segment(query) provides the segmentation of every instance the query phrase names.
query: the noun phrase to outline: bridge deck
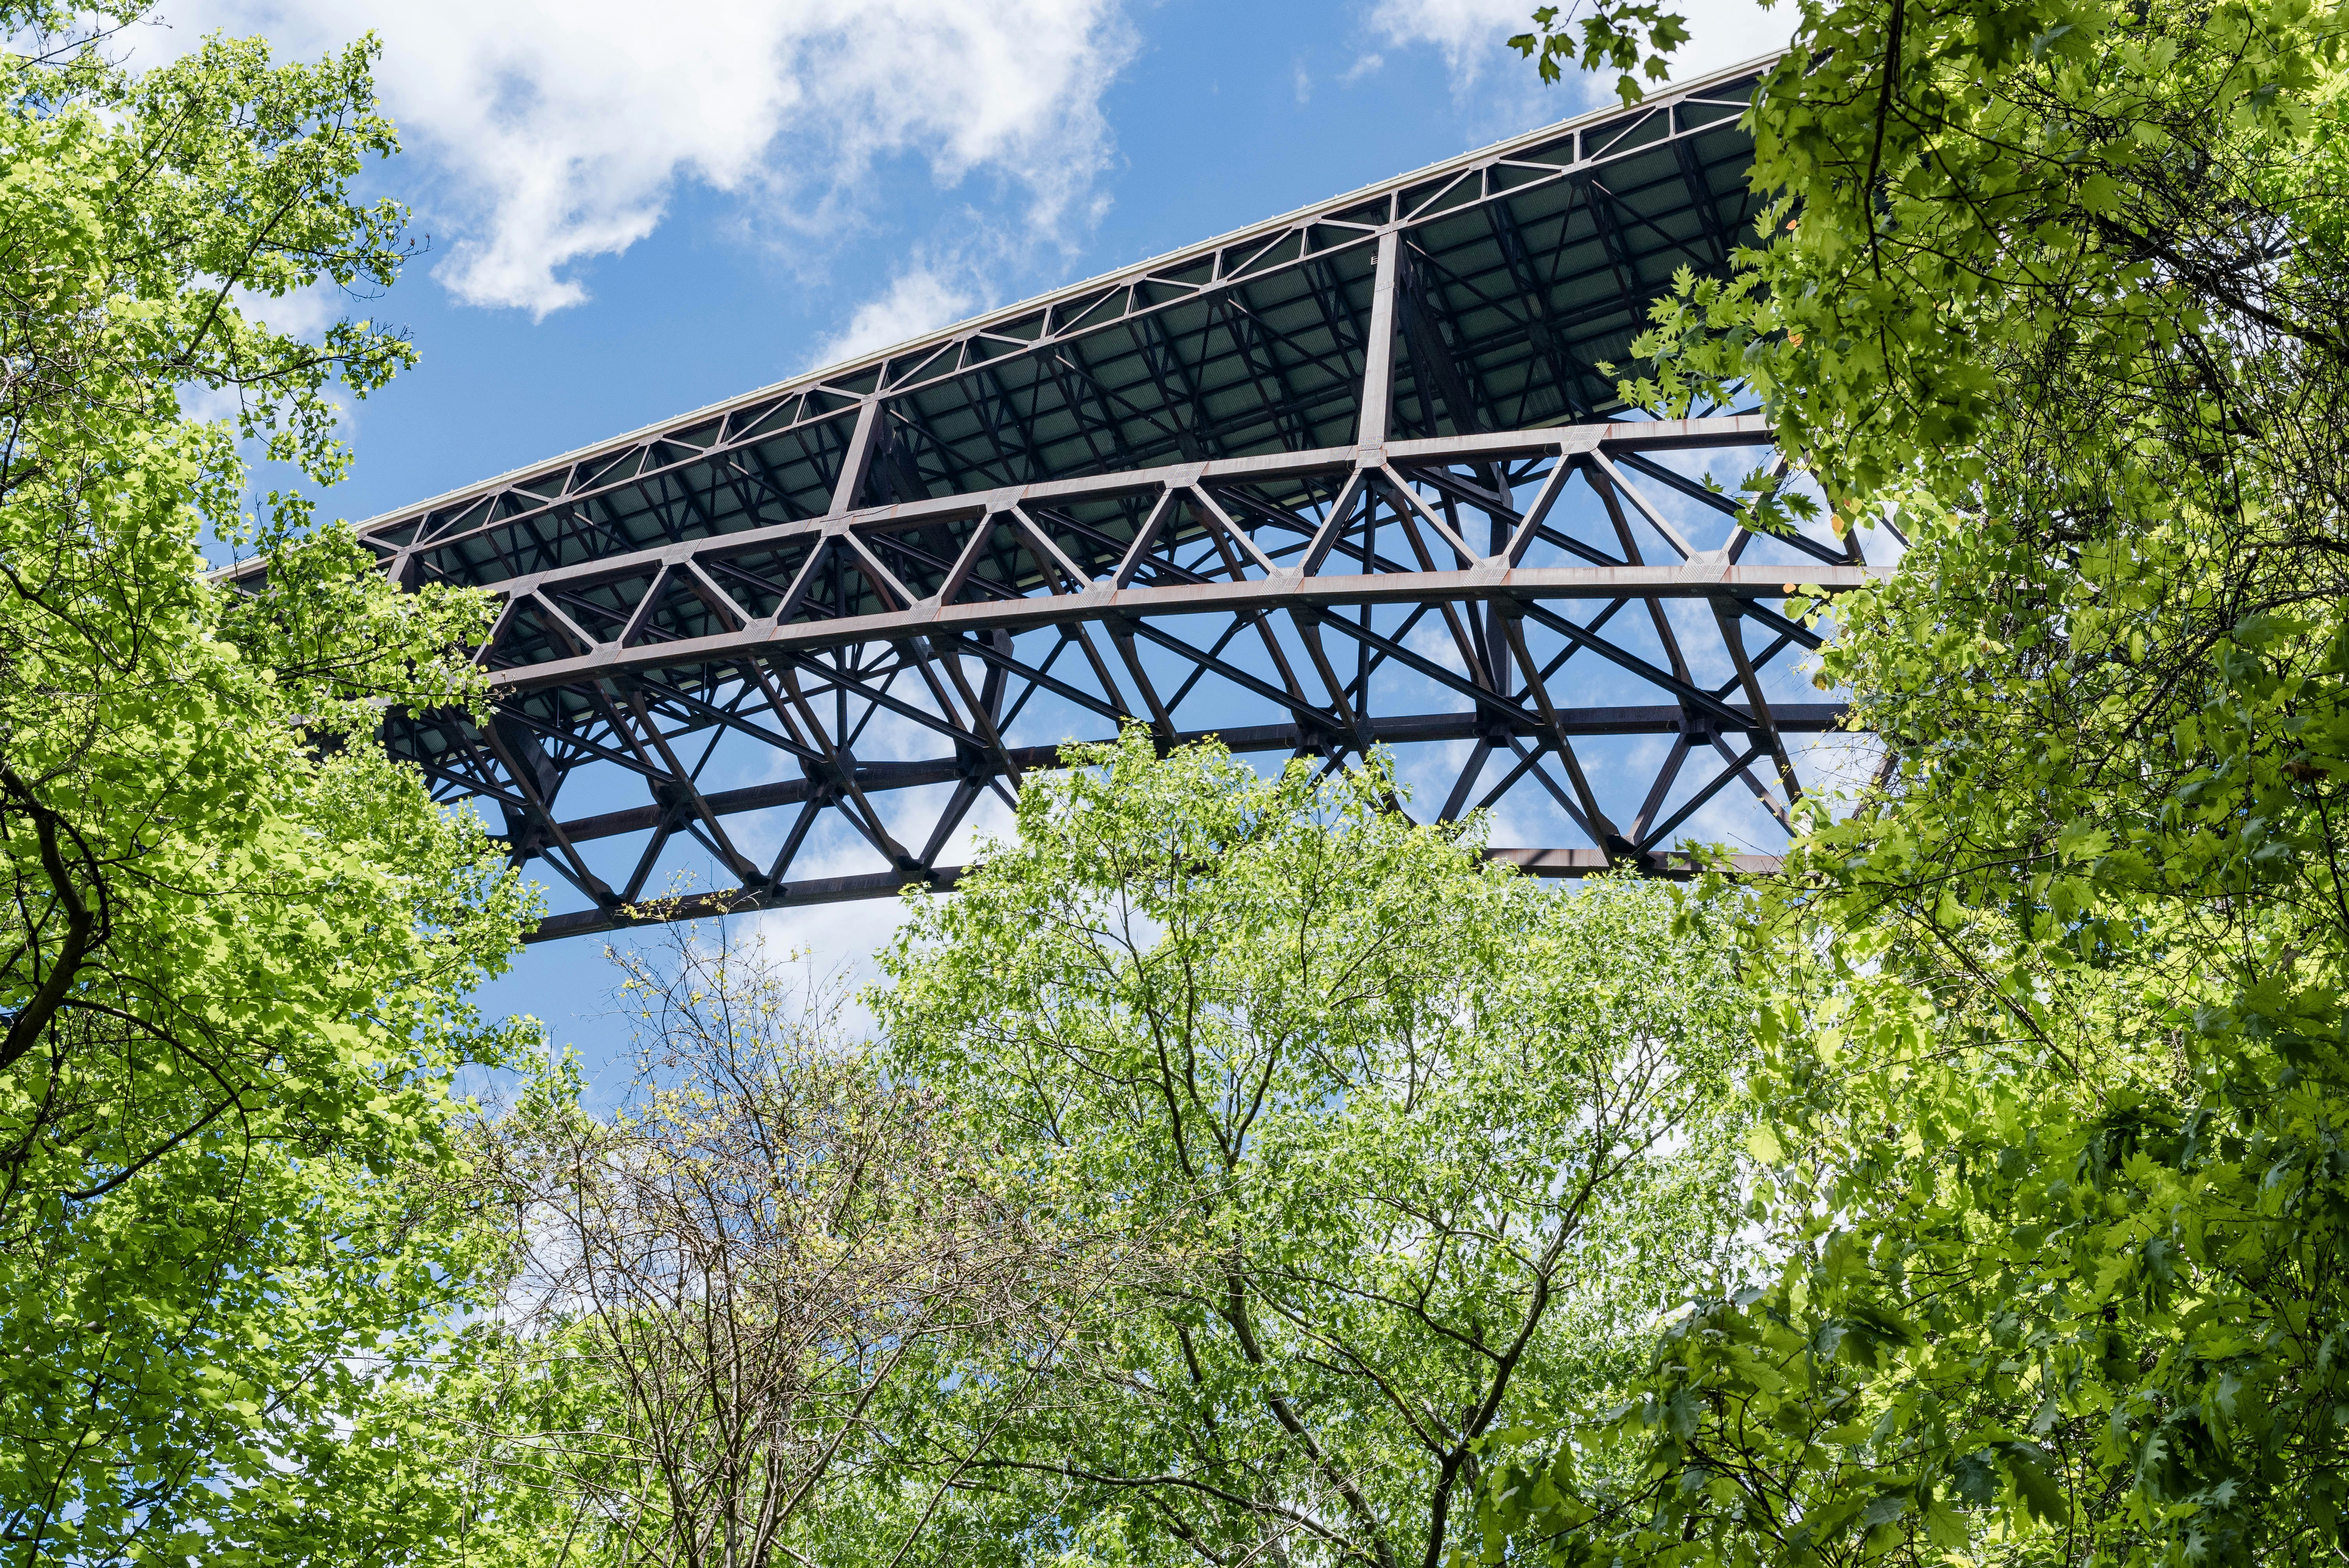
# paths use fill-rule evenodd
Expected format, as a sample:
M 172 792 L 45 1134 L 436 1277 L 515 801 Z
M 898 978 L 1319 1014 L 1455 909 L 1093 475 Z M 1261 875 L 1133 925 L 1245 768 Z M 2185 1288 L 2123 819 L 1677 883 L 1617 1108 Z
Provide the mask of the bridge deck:
M 492 587 L 506 605 L 483 656 L 501 698 L 489 723 L 452 713 L 395 716 L 384 737 L 449 795 L 495 803 L 518 859 L 540 859 L 575 892 L 542 936 L 687 911 L 812 903 L 952 882 L 951 850 L 985 801 L 1052 759 L 1056 744 L 1144 723 L 1167 742 L 1216 732 L 1236 749 L 1339 758 L 1390 746 L 1426 815 L 1494 809 L 1496 832 L 1542 841 L 1505 854 L 1547 875 L 1630 864 L 1668 871 L 1676 833 L 1764 839 L 1817 762 L 1788 739 L 1834 729 L 1840 707 L 1804 698 L 1788 666 L 1814 639 L 1767 605 L 1795 582 L 1846 588 L 1866 573 L 1856 547 L 1824 532 L 1766 538 L 1737 527 L 1736 480 L 1772 470 L 1767 430 L 1749 416 L 1667 424 L 1620 417 L 1611 373 L 1676 271 L 1720 272 L 1754 216 L 1743 113 L 1758 65 L 1662 90 L 1634 110 L 1591 114 L 372 521 L 361 532 L 400 581 Z M 705 879 L 687 905 L 650 905 L 686 869 Z

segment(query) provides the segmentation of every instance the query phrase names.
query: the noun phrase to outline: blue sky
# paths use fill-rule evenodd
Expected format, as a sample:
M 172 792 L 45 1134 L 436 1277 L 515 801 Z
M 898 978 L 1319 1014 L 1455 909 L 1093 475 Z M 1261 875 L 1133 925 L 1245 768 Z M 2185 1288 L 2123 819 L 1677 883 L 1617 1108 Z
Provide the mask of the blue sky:
M 1358 0 L 1352 4 L 1085 0 L 831 0 L 647 7 L 605 0 L 342 0 L 339 5 L 197 0 L 165 5 L 149 46 L 168 51 L 214 27 L 268 35 L 286 53 L 314 55 L 372 27 L 385 46 L 379 82 L 409 150 L 371 183 L 412 206 L 431 245 L 389 297 L 360 308 L 412 329 L 423 363 L 353 411 L 354 477 L 323 497 L 326 513 L 357 520 L 1596 106 L 1599 78 L 1546 88 L 1502 42 L 1532 6 L 1509 0 Z M 617 1040 L 598 943 L 589 938 L 532 950 L 492 995 L 497 1006 L 534 1013 L 600 1060 Z M 1770 50 L 1793 21 L 1742 0 L 1696 0 L 1678 74 L 1693 74 Z M 823 967 L 856 965 L 891 924 L 885 906 L 806 911 L 776 927 Z M 285 307 L 289 325 L 341 314 L 343 301 L 302 299 Z

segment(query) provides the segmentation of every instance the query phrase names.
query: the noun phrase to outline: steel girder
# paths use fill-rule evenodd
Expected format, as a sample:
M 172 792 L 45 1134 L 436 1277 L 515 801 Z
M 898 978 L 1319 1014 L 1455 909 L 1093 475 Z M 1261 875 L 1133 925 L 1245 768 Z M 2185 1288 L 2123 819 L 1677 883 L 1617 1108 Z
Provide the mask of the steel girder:
M 1234 749 L 1327 758 L 1444 749 L 1444 795 L 1415 809 L 1447 819 L 1526 793 L 1544 797 L 1578 841 L 1500 851 L 1537 873 L 1575 875 L 1617 864 L 1671 871 L 1674 836 L 1726 788 L 1782 820 L 1800 788 L 1793 739 L 1836 727 L 1839 704 L 1785 700 L 1771 678 L 1816 638 L 1771 606 L 1795 579 L 1833 592 L 1862 582 L 1867 568 L 1850 548 L 1750 535 L 1688 459 L 1745 448 L 1766 459 L 1767 429 L 1749 416 L 1676 422 L 1605 422 L 1209 460 L 865 508 L 526 573 L 502 583 L 506 608 L 483 652 L 501 701 L 489 725 L 453 714 L 395 717 L 386 738 L 450 790 L 497 804 L 517 859 L 540 857 L 587 905 L 549 918 L 540 935 L 600 930 L 637 918 L 870 896 L 955 880 L 943 851 L 975 805 L 1055 761 L 1060 739 L 1101 739 L 1139 723 L 1167 746 L 1215 733 Z M 805 875 L 799 859 L 823 821 L 842 823 L 864 845 L 871 869 Z M 709 858 L 733 884 L 670 903 L 655 874 L 681 845 Z M 722 743 L 771 758 L 770 776 L 723 789 Z M 1668 498 L 1717 523 L 1702 548 Z M 1639 737 L 1657 738 L 1635 774 L 1614 752 Z M 607 789 L 575 810 L 575 776 L 601 777 Z
M 1669 846 L 1730 791 L 1781 822 L 1800 789 L 1795 738 L 1837 727 L 1839 705 L 1788 698 L 1785 666 L 1815 640 L 1766 604 L 1797 581 L 1832 592 L 1861 582 L 1866 563 L 1842 539 L 1748 535 L 1721 479 L 1772 475 L 1767 430 L 1752 417 L 1615 420 L 1609 375 L 1673 270 L 1718 268 L 1751 211 L 1741 112 L 1756 72 L 1748 67 L 1507 143 L 364 526 L 398 580 L 491 587 L 505 603 L 488 645 L 495 713 L 394 715 L 383 738 L 452 797 L 496 806 L 517 861 L 538 860 L 577 893 L 541 937 L 701 911 L 826 902 L 954 881 L 945 852 L 980 802 L 1055 760 L 1058 744 L 1144 724 L 1164 745 L 1214 732 L 1235 749 L 1340 759 L 1381 746 L 1424 758 L 1415 813 L 1445 818 L 1531 799 L 1552 842 L 1495 851 L 1547 875 L 1677 864 Z M 659 903 L 682 848 L 730 886 Z

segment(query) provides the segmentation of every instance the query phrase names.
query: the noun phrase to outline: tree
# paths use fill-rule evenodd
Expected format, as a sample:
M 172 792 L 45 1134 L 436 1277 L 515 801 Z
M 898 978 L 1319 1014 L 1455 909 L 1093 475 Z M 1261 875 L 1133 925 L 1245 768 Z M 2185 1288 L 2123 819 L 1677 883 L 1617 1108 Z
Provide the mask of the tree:
M 1159 756 L 1136 730 L 1022 791 L 1016 840 L 992 844 L 951 899 L 916 903 L 873 1002 L 898 1073 L 945 1097 L 1045 1224 L 1145 1237 L 1157 1263 L 1077 1293 L 1049 1280 L 1052 1342 L 1031 1337 L 933 1384 L 895 1418 L 895 1496 L 949 1498 L 929 1548 L 953 1561 L 1440 1564 L 1461 1544 L 1485 1449 L 1636 1367 L 1656 1314 L 1688 1297 L 1731 1246 L 1733 1134 L 1720 1115 L 1737 1045 L 1727 953 L 1702 933 L 1676 934 L 1671 899 L 1659 885 L 1604 881 L 1561 898 L 1482 858 L 1473 832 L 1411 825 L 1381 769 L 1317 772 L 1302 760 L 1262 781 L 1212 744 Z
M 1911 544 L 1890 580 L 1837 602 L 1821 681 L 1844 685 L 1890 751 L 1878 789 L 1810 820 L 1783 882 L 1754 900 L 1746 933 L 1763 1042 L 1756 1222 L 1782 1264 L 1677 1325 L 1621 1417 L 1571 1426 L 1547 1459 L 1495 1478 L 1489 1518 L 1553 1560 L 1778 1563 L 1941 1560 L 2302 1563 L 2341 1550 L 2349 1479 L 2341 1422 L 2349 1205 L 2337 1130 L 2349 1123 L 2349 903 L 2342 882 L 2349 640 L 2341 568 L 2349 449 L 2349 111 L 2337 5 L 1913 4 L 1805 5 L 1796 38 L 1756 98 L 1757 185 L 1781 196 L 1727 280 L 1684 279 L 1646 339 L 1633 394 L 1664 408 L 1737 385 L 1760 393 L 1792 460 L 1816 476 L 1842 528 L 1880 519 Z M 1616 1484 L 1582 1472 L 1609 1454 Z
M 1509 38 L 1510 46 L 1535 62 L 1541 79 L 1553 84 L 1561 79 L 1567 63 L 1587 71 L 1610 67 L 1619 73 L 1615 87 L 1619 98 L 1627 107 L 1644 98 L 1642 77 L 1658 82 L 1670 77 L 1670 54 L 1690 37 L 1684 16 L 1666 9 L 1664 0 L 1627 4 L 1620 0 L 1588 0 L 1588 13 L 1577 17 L 1584 5 L 1570 5 L 1563 23 L 1557 6 L 1545 5 L 1532 14 L 1534 30 Z M 1578 44 L 1574 28 L 1581 28 Z
M 512 951 L 526 902 L 476 820 L 439 811 L 416 776 L 369 744 L 381 707 L 462 704 L 480 689 L 458 646 L 482 625 L 475 599 L 394 590 L 345 529 L 311 528 L 307 501 L 282 494 L 243 517 L 242 438 L 324 483 L 342 471 L 330 385 L 364 396 L 411 357 L 398 335 L 347 318 L 313 340 L 270 329 L 257 315 L 298 290 L 387 286 L 402 259 L 400 211 L 355 202 L 349 181 L 395 141 L 372 97 L 370 42 L 312 65 L 275 65 L 261 44 L 214 37 L 172 65 L 139 74 L 118 67 L 68 9 L 34 2 L 0 7 L 13 51 L 0 56 L 0 871 L 8 892 L 0 999 L 0 1559 L 398 1557 L 434 1525 L 378 1397 L 416 1367 L 423 1327 L 451 1307 L 471 1266 L 464 1226 L 401 1175 L 449 1157 L 449 1073 L 500 1045 L 463 1000 Z M 247 593 L 207 579 L 196 544 L 205 528 L 265 556 L 266 583 Z M 231 400 L 233 418 L 207 423 L 182 411 L 191 395 Z
M 895 1439 L 878 1414 L 935 1393 L 936 1368 L 957 1365 L 971 1345 L 1035 1328 L 1034 1284 L 1045 1275 L 1073 1283 L 1112 1253 L 1064 1230 L 1040 1240 L 956 1128 L 956 1109 L 926 1086 L 891 1077 L 840 1031 L 838 995 L 805 989 L 761 941 L 672 927 L 658 952 L 617 954 L 621 1000 L 638 1026 L 639 1066 L 625 1105 L 606 1118 L 583 1108 L 575 1060 L 545 1061 L 512 1108 L 476 1128 L 472 1181 L 482 1202 L 505 1215 L 502 1306 L 473 1335 L 488 1352 L 430 1394 L 471 1436 L 460 1539 L 478 1560 L 639 1563 L 686 1568 L 765 1568 L 775 1561 L 884 1562 L 920 1534 L 927 1518 L 892 1508 L 870 1517 L 843 1501 Z M 933 1381 L 899 1395 L 917 1374 Z

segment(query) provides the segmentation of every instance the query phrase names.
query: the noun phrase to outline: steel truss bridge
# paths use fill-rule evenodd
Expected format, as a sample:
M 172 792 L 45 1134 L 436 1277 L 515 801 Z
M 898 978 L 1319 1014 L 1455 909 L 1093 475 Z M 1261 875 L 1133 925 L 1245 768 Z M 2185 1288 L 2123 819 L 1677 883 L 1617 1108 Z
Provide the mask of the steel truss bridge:
M 495 805 L 516 862 L 537 861 L 572 890 L 540 937 L 607 929 L 639 919 L 887 895 L 908 884 L 951 885 L 957 835 L 1072 738 L 1103 739 L 1135 723 L 1170 745 L 1214 733 L 1235 751 L 1340 760 L 1391 747 L 1419 816 L 1449 819 L 1483 807 L 1537 841 L 1493 851 L 1542 874 L 1683 867 L 1669 846 L 1724 822 L 1768 866 L 1816 738 L 1843 716 L 1789 676 L 1814 635 L 1771 607 L 1795 582 L 1846 589 L 1867 573 L 1855 542 L 1750 533 L 1737 525 L 1736 479 L 1774 470 L 1767 428 L 1751 414 L 1656 423 L 1622 413 L 1610 375 L 1675 270 L 1721 271 L 1754 216 L 1743 113 L 1758 65 L 1550 128 L 378 520 L 360 531 L 398 582 L 490 587 L 504 606 L 481 657 L 492 672 L 493 714 L 397 714 L 382 737 L 445 797 Z M 656 904 L 687 860 L 703 870 L 700 892 Z

